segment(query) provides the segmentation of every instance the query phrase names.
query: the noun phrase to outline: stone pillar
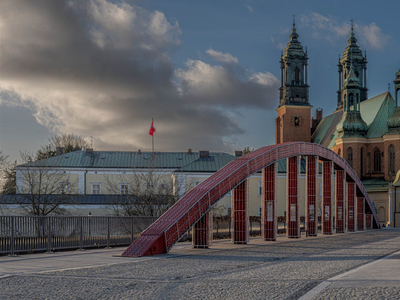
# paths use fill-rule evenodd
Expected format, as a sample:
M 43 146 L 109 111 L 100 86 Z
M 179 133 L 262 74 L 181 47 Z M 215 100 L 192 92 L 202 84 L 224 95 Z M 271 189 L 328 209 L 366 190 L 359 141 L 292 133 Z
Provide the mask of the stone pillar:
M 276 205 L 276 187 L 277 169 L 275 163 L 263 169 L 262 174 L 262 182 L 263 186 L 262 193 L 262 237 L 267 241 L 275 241 L 277 234 L 277 228 Z
M 346 172 L 343 170 L 337 170 L 336 173 L 336 182 L 335 186 L 336 190 L 336 198 L 335 196 L 336 202 L 336 218 L 335 216 L 336 224 L 336 232 L 339 233 L 344 233 L 345 231 L 345 184 Z
M 365 230 L 365 198 L 363 197 L 357 197 L 357 230 L 361 230 L 359 231 Z
M 316 236 L 318 228 L 318 222 L 316 212 L 318 211 L 317 195 L 317 185 L 318 163 L 318 156 L 307 156 L 306 159 L 306 223 L 305 221 L 307 231 L 309 236 Z
M 192 237 L 192 244 L 194 248 L 207 248 L 211 245 L 212 241 L 212 213 L 208 212 L 193 226 Z
M 356 222 L 355 217 L 356 216 L 355 209 L 355 190 L 356 186 L 354 182 L 347 182 L 346 193 L 347 197 L 346 201 L 347 205 L 347 228 L 349 232 L 354 232 L 356 227 L 355 226 Z
M 245 180 L 237 186 L 232 192 L 232 215 L 233 227 L 232 242 L 236 244 L 247 244 L 248 240 L 248 218 L 247 213 L 248 215 L 247 204 L 247 180 Z
M 282 88 L 284 84 L 283 81 L 283 65 L 281 61 L 281 86 Z
M 332 179 L 333 161 L 323 161 L 322 184 L 322 190 L 323 190 L 322 194 L 323 198 L 322 205 L 322 234 L 332 234 L 333 230 L 332 204 Z
M 287 208 L 286 219 L 287 237 L 292 238 L 296 238 L 300 237 L 299 214 L 298 210 L 299 188 L 299 176 L 300 172 L 299 163 L 299 156 L 287 158 Z

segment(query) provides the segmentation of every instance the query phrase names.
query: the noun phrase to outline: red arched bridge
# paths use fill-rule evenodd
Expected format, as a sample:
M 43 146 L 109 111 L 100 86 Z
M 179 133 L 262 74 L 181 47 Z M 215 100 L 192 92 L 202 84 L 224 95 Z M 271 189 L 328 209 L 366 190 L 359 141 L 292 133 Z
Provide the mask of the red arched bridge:
M 126 250 L 122 256 L 141 256 L 161 254 L 168 252 L 172 247 L 187 231 L 193 227 L 193 245 L 199 247 L 207 247 L 209 243 L 209 220 L 208 213 L 214 204 L 232 190 L 232 210 L 233 230 L 232 239 L 234 243 L 244 243 L 248 242 L 247 189 L 247 178 L 256 172 L 262 170 L 262 237 L 266 240 L 275 240 L 277 232 L 276 201 L 277 162 L 282 159 L 287 159 L 286 222 L 286 233 L 288 237 L 300 237 L 299 193 L 300 161 L 300 156 L 306 156 L 306 169 L 305 222 L 307 234 L 312 236 L 317 234 L 318 219 L 317 214 L 317 180 L 319 169 L 319 162 L 322 162 L 322 172 L 321 227 L 323 234 L 342 233 L 347 231 L 364 230 L 368 228 L 380 228 L 372 203 L 362 183 L 354 171 L 344 159 L 332 151 L 318 144 L 296 142 L 267 146 L 259 149 L 232 161 L 187 193 L 165 213 L 142 233 Z

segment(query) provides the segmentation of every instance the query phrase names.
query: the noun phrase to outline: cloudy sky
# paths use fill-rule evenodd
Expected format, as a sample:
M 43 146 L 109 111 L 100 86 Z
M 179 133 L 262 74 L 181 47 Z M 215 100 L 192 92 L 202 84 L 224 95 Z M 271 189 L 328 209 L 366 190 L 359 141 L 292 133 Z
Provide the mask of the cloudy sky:
M 287 43 L 292 24 L 292 15 L 296 14 L 296 25 L 302 44 L 308 47 L 309 65 L 310 101 L 314 108 L 321 107 L 326 115 L 336 108 L 337 68 L 338 55 L 344 51 L 350 31 L 350 19 L 354 19 L 356 37 L 362 50 L 366 50 L 369 62 L 367 77 L 370 97 L 386 91 L 400 65 L 400 39 L 397 25 L 400 1 L 358 1 L 236 0 L 202 1 L 172 0 L 143 1 L 89 0 L 56 1 L 52 0 L 1 0 L 0 5 L 0 150 L 16 159 L 20 150 L 36 151 L 54 133 L 73 133 L 89 139 L 93 136 L 95 150 L 151 150 L 151 137 L 147 134 L 153 117 L 156 129 L 155 138 L 156 150 L 163 151 L 207 150 L 231 152 L 248 146 L 256 148 L 274 143 L 274 121 L 278 104 L 279 64 L 280 53 Z

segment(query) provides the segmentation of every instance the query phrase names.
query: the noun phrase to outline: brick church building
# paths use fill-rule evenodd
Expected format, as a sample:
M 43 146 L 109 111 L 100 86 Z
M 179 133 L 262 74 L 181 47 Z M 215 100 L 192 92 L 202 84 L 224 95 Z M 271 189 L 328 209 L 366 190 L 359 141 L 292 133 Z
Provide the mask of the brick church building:
M 308 54 L 299 41 L 294 22 L 290 39 L 280 60 L 281 76 L 280 99 L 275 126 L 275 138 L 277 144 L 292 141 L 300 141 L 317 143 L 329 148 L 344 158 L 353 168 L 361 179 L 371 198 L 374 203 L 381 224 L 400 227 L 400 107 L 398 101 L 400 86 L 400 69 L 396 73 L 394 83 L 395 97 L 388 91 L 368 99 L 367 76 L 367 58 L 358 45 L 352 25 L 348 44 L 338 64 L 338 78 L 337 107 L 334 112 L 324 117 L 321 110 L 316 110 L 316 118 L 311 118 L 311 112 L 312 106 L 309 100 L 309 86 L 307 78 Z

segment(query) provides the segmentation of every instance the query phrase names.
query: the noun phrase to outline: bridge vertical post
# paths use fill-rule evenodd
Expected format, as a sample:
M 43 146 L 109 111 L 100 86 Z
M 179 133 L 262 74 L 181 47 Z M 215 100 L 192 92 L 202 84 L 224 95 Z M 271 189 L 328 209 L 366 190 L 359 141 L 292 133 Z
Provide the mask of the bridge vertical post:
M 286 226 L 287 230 L 286 235 L 290 238 L 300 238 L 299 214 L 298 210 L 299 192 L 299 176 L 300 174 L 299 161 L 300 163 L 299 156 L 296 156 L 287 158 L 287 203 Z
M 335 187 L 336 191 L 335 195 L 336 203 L 335 207 L 336 209 L 336 218 L 335 216 L 336 224 L 336 232 L 339 233 L 344 233 L 345 231 L 345 182 L 346 172 L 343 170 L 336 170 L 336 180 Z
M 264 240 L 269 241 L 275 241 L 277 234 L 277 228 L 276 205 L 276 186 L 277 170 L 276 163 L 273 163 L 262 170 L 262 228 L 262 236 Z
M 349 232 L 354 232 L 355 230 L 355 223 L 356 225 L 355 218 L 356 214 L 355 213 L 355 192 L 356 186 L 354 182 L 347 182 L 347 189 L 346 187 L 347 194 L 346 192 L 347 198 L 347 228 Z
M 322 166 L 323 166 L 322 175 L 322 181 L 323 189 L 322 193 L 323 197 L 322 206 L 322 234 L 332 234 L 333 230 L 332 206 L 332 179 L 333 161 L 323 161 Z
M 192 234 L 192 244 L 193 248 L 207 248 L 211 245 L 212 241 L 212 212 L 208 212 L 204 215 L 203 215 L 195 225 L 194 223 Z M 210 237 L 210 233 L 211 231 L 211 235 Z
M 361 231 L 365 230 L 365 198 L 363 197 L 357 197 L 357 230 Z
M 316 191 L 317 183 L 318 161 L 318 156 L 307 156 L 306 159 L 306 223 L 305 221 L 307 231 L 309 236 L 317 236 L 318 223 L 317 221 L 315 212 L 318 211 L 317 203 L 316 199 L 317 195 L 317 189 Z
M 232 194 L 232 219 L 233 227 L 232 242 L 235 244 L 247 244 L 248 240 L 248 216 L 247 201 L 248 195 L 247 188 L 248 184 L 246 179 L 235 188 L 233 189 Z

